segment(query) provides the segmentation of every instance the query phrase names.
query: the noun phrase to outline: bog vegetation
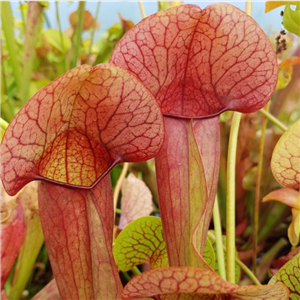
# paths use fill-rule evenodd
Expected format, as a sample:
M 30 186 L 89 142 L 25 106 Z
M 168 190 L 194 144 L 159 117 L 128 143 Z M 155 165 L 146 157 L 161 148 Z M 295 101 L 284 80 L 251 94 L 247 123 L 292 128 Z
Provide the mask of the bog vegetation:
M 174 2 L 158 2 L 158 13 L 146 17 L 142 1 L 138 2 L 143 20 L 137 24 L 120 16 L 120 20 L 96 39 L 95 34 L 101 24 L 98 19 L 101 3 L 97 3 L 95 12 L 86 11 L 86 2 L 78 2 L 78 9 L 69 16 L 70 28 L 63 33 L 61 26 L 59 2 L 20 2 L 22 20 L 15 20 L 10 2 L 1 2 L 1 176 L 3 187 L 1 191 L 1 299 L 166 299 L 271 299 L 300 299 L 300 197 L 300 118 L 299 105 L 300 37 L 299 2 L 265 2 L 265 14 L 281 5 L 282 30 L 267 36 L 251 16 L 251 2 L 245 2 L 245 12 L 230 4 L 218 3 L 204 7 Z M 55 5 L 57 28 L 44 29 L 45 15 L 49 5 Z

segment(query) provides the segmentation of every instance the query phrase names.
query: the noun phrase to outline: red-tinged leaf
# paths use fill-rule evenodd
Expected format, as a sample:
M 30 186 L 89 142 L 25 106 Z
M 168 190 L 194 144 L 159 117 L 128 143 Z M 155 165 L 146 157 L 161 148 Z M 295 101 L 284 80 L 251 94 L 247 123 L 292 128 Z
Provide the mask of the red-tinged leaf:
M 83 30 L 87 30 L 91 29 L 94 25 L 94 19 L 92 14 L 88 11 L 84 11 L 83 29 Z M 78 21 L 78 12 L 76 11 L 72 13 L 71 13 L 69 17 L 69 20 L 72 27 L 73 28 L 75 29 L 77 27 Z
M 263 300 L 288 300 L 288 290 L 282 283 L 275 286 L 239 286 L 225 281 L 214 272 L 197 268 L 185 267 L 170 267 L 152 270 L 135 277 L 127 284 L 123 291 L 123 298 L 127 299 L 145 297 L 149 297 L 159 295 L 168 295 L 161 298 L 163 299 L 197 299 L 248 300 L 252 299 Z M 183 297 L 177 297 L 173 294 L 183 293 Z M 199 294 L 200 297 L 195 297 L 195 294 Z
M 276 180 L 281 184 L 287 187 L 296 189 L 300 189 L 300 146 L 299 148 L 300 140 L 300 118 L 285 132 L 276 145 L 273 154 L 271 162 L 271 166 L 272 172 Z
M 163 232 L 160 218 L 149 216 L 137 219 L 124 228 L 118 236 L 115 242 L 113 253 L 118 268 L 123 271 L 127 271 L 133 268 L 134 266 L 145 263 L 149 263 L 152 268 L 168 267 L 168 258 L 167 256 L 165 242 L 163 238 Z
M 152 196 L 150 190 L 142 180 L 137 178 L 134 174 L 130 173 L 128 177 L 123 181 L 122 189 L 121 210 L 121 215 L 119 224 L 118 228 L 123 229 L 131 222 L 141 217 L 150 215 L 153 210 Z
M 1 290 L 1 300 L 8 300 L 8 297 L 5 291 L 6 290 Z
M 279 68 L 278 80 L 276 88 L 276 90 L 284 89 L 289 83 L 291 81 L 293 72 L 293 66 L 298 65 L 300 64 L 300 57 L 289 57 L 282 62 L 280 63 Z
M 270 285 L 280 282 L 282 283 L 289 289 L 290 293 L 289 299 L 294 300 L 298 300 L 300 297 L 300 253 L 299 253 L 295 256 L 288 262 L 277 272 L 275 276 L 272 277 L 269 283 Z
M 273 200 L 278 201 L 284 203 L 284 204 L 296 209 L 300 210 L 300 198 L 299 191 L 293 190 L 295 189 L 285 188 L 281 188 L 283 189 L 276 190 L 271 192 L 263 198 L 262 202 L 275 201 Z
M 94 185 L 116 164 L 123 161 L 139 161 L 148 159 L 156 155 L 160 148 L 163 138 L 163 123 L 161 114 L 153 96 L 140 82 L 136 77 L 127 71 L 107 64 L 92 67 L 83 65 L 73 69 L 58 78 L 34 95 L 20 111 L 10 124 L 5 133 L 2 146 L 2 179 L 8 194 L 15 194 L 19 189 L 32 180 L 41 179 L 72 185 L 90 187 Z
M 112 53 L 110 62 L 134 72 L 152 92 L 161 106 L 163 113 L 170 116 L 193 118 L 204 118 L 215 115 L 227 110 L 235 110 L 248 113 L 253 112 L 263 107 L 269 100 L 276 86 L 278 69 L 277 58 L 269 39 L 256 22 L 244 12 L 229 4 L 219 4 L 211 4 L 202 10 L 196 5 L 183 5 L 159 12 L 144 19 L 125 35 L 119 42 Z
M 31 299 L 34 300 L 57 300 L 61 297 L 60 296 L 55 279 L 53 279 L 40 291 Z
M 272 271 L 274 275 L 278 270 L 280 268 L 286 263 L 290 260 L 296 255 L 299 253 L 300 253 L 300 246 L 298 246 L 290 251 L 287 255 L 282 256 L 277 259 L 272 261 L 272 266 L 273 268 Z
M 7 278 L 16 259 L 25 238 L 26 232 L 26 226 L 21 205 L 19 199 L 18 201 L 16 196 L 14 199 L 10 199 L 8 203 L 3 203 L 5 197 L 6 197 L 4 189 L 2 189 L 1 194 L 1 291 Z
M 112 191 L 109 176 L 105 176 L 92 190 L 75 189 L 71 189 L 52 184 L 53 183 L 42 182 L 39 187 L 39 201 L 40 215 L 47 248 L 53 271 L 58 287 L 60 295 L 64 299 L 120 299 L 121 287 L 118 271 L 114 262 L 112 254 L 113 210 Z
M 192 266 L 205 267 L 203 260 L 198 254 L 204 247 L 206 236 L 206 232 L 198 231 L 201 219 L 206 208 L 206 204 L 208 197 L 208 193 L 205 180 L 205 173 L 202 162 L 195 139 L 193 122 L 185 119 L 177 119 L 165 117 L 165 125 L 166 134 L 162 149 L 156 157 L 157 179 L 161 213 L 170 266 Z
M 238 287 L 237 291 L 236 291 L 229 296 L 229 300 L 254 300 L 252 299 L 259 300 L 288 300 L 289 298 L 289 292 L 287 288 L 282 284 L 278 284 L 271 286 L 267 285 L 253 286 L 242 286 Z M 227 300 L 226 296 L 225 296 L 221 299 Z

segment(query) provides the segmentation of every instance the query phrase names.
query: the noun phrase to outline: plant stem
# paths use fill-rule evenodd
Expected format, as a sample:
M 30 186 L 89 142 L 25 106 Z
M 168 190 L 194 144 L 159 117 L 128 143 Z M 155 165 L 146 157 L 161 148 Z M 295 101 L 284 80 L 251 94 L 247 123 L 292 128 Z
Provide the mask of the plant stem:
M 214 203 L 213 214 L 213 218 L 214 228 L 216 239 L 216 245 L 217 259 L 219 275 L 226 280 L 226 276 L 225 263 L 223 248 L 222 233 L 220 217 L 219 206 L 218 200 L 218 196 L 216 194 L 215 205 Z
M 61 44 L 62 46 L 63 52 L 66 55 L 64 40 L 63 35 L 60 19 L 59 12 L 59 8 L 58 1 L 55 1 L 56 15 L 56 20 L 57 22 L 60 35 Z M 68 69 L 68 64 L 67 57 L 65 57 L 63 67 L 64 71 L 62 72 L 66 72 Z
M 71 68 L 73 68 L 77 66 L 77 64 L 78 58 L 80 54 L 81 44 L 81 36 L 83 29 L 84 21 L 85 1 L 80 1 L 79 4 L 77 12 L 77 24 L 74 36 L 73 50 L 72 57 Z
M 115 210 L 116 215 L 117 214 L 121 214 L 121 209 L 117 208 Z
M 23 5 L 21 1 L 19 1 L 19 5 L 20 7 L 22 20 L 23 24 L 23 29 L 25 34 L 26 27 L 25 16 L 23 8 Z
M 142 17 L 142 18 L 146 18 L 146 14 L 143 4 L 141 0 L 138 1 L 138 2 L 140 10 Z
M 35 48 L 39 33 L 41 29 L 44 6 L 38 2 L 32 1 L 28 3 L 28 8 L 26 28 L 25 36 L 24 51 L 24 64 L 22 72 L 22 79 L 20 93 L 21 105 L 25 104 L 29 97 L 29 91 L 31 79 L 31 74 L 35 57 Z
M 0 118 L 1 129 L 7 130 L 6 129 L 8 126 L 9 125 L 8 122 L 7 123 L 4 119 Z
M 251 0 L 247 0 L 245 6 L 245 11 L 250 17 L 252 13 L 252 2 Z
M 277 127 L 283 131 L 285 132 L 288 128 L 275 117 L 267 111 L 263 109 L 262 109 L 260 110 L 259 111 L 259 112 L 275 125 Z
M 235 257 L 235 261 L 240 267 L 244 272 L 251 280 L 255 285 L 261 285 L 260 281 L 258 279 L 248 267 L 236 256 Z M 210 231 L 209 230 L 208 234 L 210 238 L 214 241 L 216 241 L 216 236 Z M 222 246 L 224 251 L 226 252 L 226 248 L 223 244 Z
M 21 75 L 20 64 L 18 60 L 17 49 L 17 47 L 14 36 L 14 24 L 12 12 L 10 4 L 10 2 L 3 1 L 1 4 L 1 10 L 2 26 L 4 33 L 11 63 L 15 80 L 16 81 L 17 89 L 20 90 L 21 84 Z
M 263 120 L 261 136 L 260 143 L 260 148 L 259 152 L 258 165 L 257 176 L 255 193 L 254 206 L 254 210 L 253 217 L 254 215 L 253 226 L 253 255 L 252 260 L 253 268 L 253 272 L 256 276 L 257 264 L 256 260 L 257 252 L 257 246 L 259 223 L 259 215 L 260 193 L 260 189 L 262 176 L 263 162 L 264 150 L 265 138 L 266 130 L 268 119 L 264 118 Z M 266 110 L 268 113 L 270 105 L 270 101 L 266 106 Z
M 114 208 L 115 213 L 119 196 L 124 178 L 125 178 L 128 171 L 129 165 L 130 164 L 126 162 L 123 164 L 123 168 L 119 178 L 116 184 L 113 196 Z
M 142 273 L 140 271 L 136 266 L 132 268 L 131 271 L 136 277 L 138 275 Z
M 19 253 L 18 259 L 11 289 L 11 293 L 9 295 L 9 300 L 20 299 L 23 292 L 29 280 L 35 263 L 39 253 L 44 241 L 44 239 L 39 216 L 36 212 L 30 219 L 27 223 L 26 237 L 24 242 Z
M 100 0 L 97 4 L 96 12 L 95 15 L 93 25 L 91 36 L 91 39 L 88 52 L 88 58 L 87 60 L 89 63 L 90 59 L 92 52 L 92 48 L 94 37 L 94 36 L 96 29 L 97 21 L 100 9 L 101 4 Z
M 127 281 L 128 283 L 131 279 L 130 275 L 126 272 L 121 271 L 122 274 Z
M 233 117 L 230 133 L 228 149 L 227 168 L 227 190 L 226 197 L 227 195 L 226 208 L 226 257 L 227 265 L 226 272 L 227 280 L 232 283 L 235 283 L 235 175 L 237 143 L 239 128 L 241 117 L 241 113 L 237 112 L 234 112 Z
M 237 257 L 235 257 L 235 260 L 236 262 L 244 272 L 252 281 L 255 285 L 261 285 L 260 281 L 257 278 L 245 264 Z

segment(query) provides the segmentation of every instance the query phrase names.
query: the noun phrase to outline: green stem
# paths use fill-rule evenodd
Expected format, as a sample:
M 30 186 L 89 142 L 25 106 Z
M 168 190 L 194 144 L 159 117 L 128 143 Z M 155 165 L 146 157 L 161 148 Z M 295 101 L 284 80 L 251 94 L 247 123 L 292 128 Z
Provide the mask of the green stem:
M 251 280 L 255 285 L 261 285 L 260 281 L 258 279 L 246 265 L 236 256 L 235 257 L 235 261 L 240 267 L 244 272 Z M 208 234 L 211 239 L 216 242 L 216 236 L 210 231 L 209 230 Z M 226 248 L 223 244 L 223 249 L 226 253 Z
M 14 36 L 14 20 L 11 9 L 10 2 L 3 1 L 1 4 L 1 10 L 2 26 L 4 33 L 11 63 L 15 80 L 16 81 L 17 89 L 20 90 L 21 84 L 21 73 L 20 64 L 18 60 L 17 49 L 17 47 Z
M 96 29 L 97 21 L 100 9 L 101 4 L 100 0 L 97 4 L 96 11 L 94 19 L 92 31 L 91 35 L 91 39 L 88 52 L 88 60 L 87 60 L 89 63 L 90 59 L 92 52 L 92 47 L 95 33 Z
M 77 12 L 77 24 L 74 36 L 73 53 L 73 55 L 71 64 L 71 68 L 73 68 L 77 66 L 77 62 L 80 55 L 81 45 L 81 35 L 83 30 L 84 20 L 85 5 L 85 1 L 80 1 L 79 4 Z
M 233 117 L 230 133 L 228 149 L 227 168 L 227 190 L 226 194 L 227 198 L 226 203 L 226 245 L 226 257 L 227 265 L 226 272 L 227 280 L 232 283 L 235 283 L 235 174 L 237 145 L 237 141 L 241 117 L 241 113 L 237 112 L 234 112 Z
M 21 105 L 25 104 L 29 97 L 29 91 L 31 79 L 31 74 L 33 67 L 35 56 L 35 49 L 38 36 L 42 27 L 42 19 L 44 6 L 38 2 L 32 1 L 28 3 L 28 8 L 26 28 L 25 36 L 24 51 L 24 57 L 23 59 L 24 65 L 22 73 L 22 80 L 20 93 L 21 101 Z
M 126 272 L 121 271 L 122 274 L 127 281 L 128 283 L 131 279 L 130 275 Z
M 11 291 L 9 295 L 9 300 L 20 299 L 23 292 L 29 280 L 35 263 L 41 248 L 43 244 L 44 240 L 40 219 L 38 214 L 34 214 L 30 219 L 27 224 L 27 228 L 26 237 L 24 242 L 19 253 L 18 259 L 14 275 Z
M 259 110 L 259 112 L 264 116 L 277 127 L 280 129 L 285 132 L 288 128 L 281 122 L 275 117 L 267 111 L 263 109 Z
M 6 130 L 9 124 L 9 123 L 4 120 L 5 119 L 0 118 L 1 129 L 2 129 Z
M 236 262 L 244 272 L 251 280 L 255 285 L 261 285 L 260 281 L 257 278 L 245 264 L 237 257 L 235 257 L 235 260 Z
M 141 274 L 140 270 L 135 266 L 136 267 L 133 267 L 130 271 L 136 276 Z
M 21 1 L 19 1 L 19 5 L 20 7 L 22 20 L 23 24 L 23 29 L 25 34 L 26 29 L 25 14 L 23 9 L 23 5 Z
M 256 270 L 257 272 L 257 252 L 259 223 L 259 209 L 261 189 L 260 190 L 261 184 L 263 166 L 263 162 L 264 150 L 265 140 L 266 130 L 268 119 L 264 118 L 263 121 L 261 133 L 260 146 L 258 161 L 258 166 L 256 184 L 255 194 L 254 205 L 254 209 L 253 218 L 254 216 L 253 225 L 253 258 L 252 256 L 253 272 L 256 276 L 257 275 Z M 268 113 L 270 105 L 270 101 L 266 106 L 266 110 Z
M 117 208 L 115 210 L 116 214 L 120 214 L 119 215 L 121 214 L 121 209 Z
M 61 23 L 59 15 L 59 8 L 58 1 L 55 1 L 56 15 L 56 20 L 57 22 L 60 35 L 61 45 L 62 45 L 63 53 L 66 54 L 64 41 L 63 34 L 62 30 Z M 68 62 L 66 57 L 65 56 L 63 67 L 63 73 L 67 71 L 68 69 Z
M 217 259 L 219 275 L 226 280 L 226 276 L 225 263 L 223 247 L 222 234 L 221 224 L 219 208 L 218 197 L 216 194 L 215 205 L 214 203 L 213 214 L 213 218 L 214 228 L 216 239 L 216 245 Z

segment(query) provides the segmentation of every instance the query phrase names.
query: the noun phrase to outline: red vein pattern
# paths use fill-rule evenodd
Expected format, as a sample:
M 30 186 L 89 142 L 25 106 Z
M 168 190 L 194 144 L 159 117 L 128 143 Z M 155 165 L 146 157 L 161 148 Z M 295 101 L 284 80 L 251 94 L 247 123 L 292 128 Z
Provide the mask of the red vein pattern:
M 272 158 L 271 162 L 271 166 L 272 172 L 276 180 L 281 184 L 287 187 L 296 189 L 300 189 L 300 120 L 298 120 L 285 132 L 278 142 L 274 149 Z
M 212 271 L 189 267 L 171 267 L 152 270 L 135 277 L 126 285 L 123 291 L 123 298 L 127 299 L 147 297 L 161 295 L 158 299 L 191 300 L 246 300 L 254 299 L 261 300 L 289 300 L 289 294 L 288 290 L 283 284 L 258 286 L 240 286 L 227 282 Z
M 276 55 L 268 38 L 256 22 L 244 12 L 229 4 L 212 4 L 202 10 L 196 5 L 181 5 L 155 14 L 143 20 L 125 35 L 116 46 L 111 57 L 111 62 L 135 73 L 156 97 L 164 114 L 177 117 L 200 118 L 216 115 L 226 110 L 233 110 L 250 113 L 262 108 L 269 100 L 276 87 L 278 68 Z
M 274 284 L 278 282 L 281 282 L 289 289 L 290 293 L 290 299 L 292 300 L 296 300 L 300 298 L 300 253 L 296 255 L 291 259 L 281 268 L 279 270 L 271 279 L 269 283 Z
M 153 96 L 140 82 L 136 77 L 127 71 L 108 64 L 103 64 L 92 67 L 83 65 L 73 69 L 58 78 L 34 95 L 20 111 L 13 120 L 5 132 L 2 145 L 2 178 L 5 188 L 10 195 L 14 194 L 27 183 L 36 179 L 43 179 L 71 185 L 90 187 L 106 174 L 117 163 L 124 161 L 139 161 L 148 159 L 156 155 L 160 148 L 163 138 L 163 122 L 160 110 Z
M 112 253 L 113 211 L 112 190 L 109 176 L 105 176 L 93 189 L 87 190 L 71 188 L 72 189 L 46 182 L 41 182 L 39 186 L 39 205 L 41 221 L 48 253 L 55 278 L 62 299 L 120 299 L 121 290 L 122 286 L 120 280 L 117 268 L 114 262 Z

